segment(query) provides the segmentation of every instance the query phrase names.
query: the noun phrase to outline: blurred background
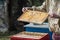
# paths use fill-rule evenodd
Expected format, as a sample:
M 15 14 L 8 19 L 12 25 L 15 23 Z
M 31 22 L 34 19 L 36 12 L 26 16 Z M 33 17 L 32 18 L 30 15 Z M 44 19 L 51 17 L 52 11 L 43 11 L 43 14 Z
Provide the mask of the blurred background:
M 9 36 L 20 32 L 24 30 L 24 25 L 28 24 L 30 23 L 19 21 L 21 22 L 16 21 L 18 20 L 16 19 L 22 15 L 22 8 L 25 7 L 40 6 L 43 2 L 45 0 L 0 0 L 0 40 L 9 40 L 9 38 L 7 37 L 8 38 L 2 36 L 8 36 Z
M 23 21 L 18 22 L 17 20 L 18 16 L 19 18 L 22 13 L 22 8 L 25 7 L 40 6 L 43 2 L 45 0 L 0 0 L 0 32 L 4 32 L 9 31 L 10 32 L 14 31 L 18 32 L 23 31 L 24 27 L 23 29 L 23 26 L 29 23 L 25 22 L 21 22 Z

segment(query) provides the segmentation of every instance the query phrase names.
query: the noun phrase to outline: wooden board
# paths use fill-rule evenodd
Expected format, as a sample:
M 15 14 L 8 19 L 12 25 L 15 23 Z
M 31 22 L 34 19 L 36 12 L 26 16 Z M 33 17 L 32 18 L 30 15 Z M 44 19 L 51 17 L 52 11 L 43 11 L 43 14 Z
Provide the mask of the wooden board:
M 38 39 L 36 40 L 44 38 L 47 34 L 48 36 L 48 33 L 44 33 L 32 32 L 27 32 L 23 31 L 25 32 L 21 32 L 17 34 L 12 36 L 13 37 L 19 38 L 23 38 L 27 39 L 25 38 L 30 39 Z
M 47 19 L 48 15 L 49 14 L 45 12 L 35 11 L 27 10 L 29 11 L 24 12 L 18 19 L 18 21 L 22 21 L 34 23 L 41 24 Z

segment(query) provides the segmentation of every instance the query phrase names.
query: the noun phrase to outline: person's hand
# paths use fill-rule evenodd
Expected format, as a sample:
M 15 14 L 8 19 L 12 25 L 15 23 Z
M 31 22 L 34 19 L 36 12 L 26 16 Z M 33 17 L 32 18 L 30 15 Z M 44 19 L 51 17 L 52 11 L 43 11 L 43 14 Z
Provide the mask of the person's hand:
M 60 18 L 60 16 L 55 14 L 49 15 L 51 18 Z
M 53 18 L 53 13 L 52 15 L 50 15 L 52 14 L 49 14 L 49 17 Z
M 28 7 L 23 7 L 22 10 L 22 12 L 24 12 L 28 10 Z

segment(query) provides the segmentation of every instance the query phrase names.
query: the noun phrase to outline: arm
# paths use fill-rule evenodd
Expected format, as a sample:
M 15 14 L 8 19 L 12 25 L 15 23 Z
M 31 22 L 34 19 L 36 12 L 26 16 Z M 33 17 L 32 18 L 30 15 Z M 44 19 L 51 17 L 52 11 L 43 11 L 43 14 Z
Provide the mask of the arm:
M 45 9 L 46 4 L 45 6 L 46 3 L 44 1 L 43 4 L 41 6 L 35 7 L 37 6 L 28 7 L 24 7 L 22 10 L 23 12 L 27 10 L 34 10 L 32 9 L 40 11 L 45 11 L 46 7 Z
M 46 6 L 45 0 L 42 5 L 34 8 L 36 9 L 34 10 L 45 11 L 46 10 L 45 6 Z M 33 8 L 33 7 L 32 6 L 32 8 Z

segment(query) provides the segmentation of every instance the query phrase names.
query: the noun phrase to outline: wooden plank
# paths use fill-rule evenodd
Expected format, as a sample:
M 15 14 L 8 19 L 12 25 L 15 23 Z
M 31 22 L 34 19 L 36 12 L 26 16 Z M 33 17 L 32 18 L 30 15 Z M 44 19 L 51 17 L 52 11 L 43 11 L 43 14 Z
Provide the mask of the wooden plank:
M 33 23 L 41 24 L 47 19 L 48 15 L 49 14 L 45 12 L 35 11 L 33 11 L 29 10 L 25 12 L 16 20 L 21 21 Z

